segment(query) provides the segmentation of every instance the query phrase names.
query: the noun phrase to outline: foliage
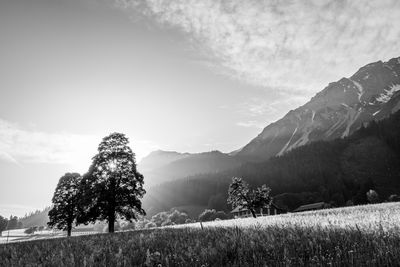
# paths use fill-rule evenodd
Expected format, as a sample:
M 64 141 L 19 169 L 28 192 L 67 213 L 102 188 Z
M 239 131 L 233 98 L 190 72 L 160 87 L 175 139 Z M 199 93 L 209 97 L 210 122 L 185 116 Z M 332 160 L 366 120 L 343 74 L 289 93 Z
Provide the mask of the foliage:
M 400 200 L 400 196 L 396 194 L 393 194 L 389 196 L 388 199 L 389 202 L 399 202 Z
M 357 205 L 368 203 L 366 192 L 371 189 L 375 190 L 379 195 L 381 199 L 386 199 L 393 194 L 399 194 L 400 190 L 400 131 L 400 110 L 387 119 L 376 122 L 370 122 L 369 126 L 363 127 L 347 138 L 328 141 L 318 141 L 295 149 L 279 157 L 275 157 L 263 162 L 249 162 L 233 170 L 221 172 L 195 175 L 187 178 L 169 182 L 150 188 L 144 200 L 145 208 L 160 209 L 166 210 L 176 206 L 189 205 L 207 206 L 216 209 L 217 207 L 209 206 L 213 197 L 219 194 L 226 195 L 232 177 L 245 177 L 247 182 L 252 186 L 256 187 L 267 183 L 274 193 L 274 201 L 281 200 L 280 206 L 292 210 L 301 205 L 322 201 L 330 203 L 334 206 L 343 206 L 350 201 Z M 227 206 L 223 211 L 229 211 Z M 181 192 L 177 196 L 175 192 Z
M 51 208 L 52 207 L 46 207 L 45 209 L 41 210 L 37 210 L 28 214 L 18 220 L 21 221 L 23 223 L 24 227 L 28 228 L 32 226 L 46 226 L 49 221 L 49 219 L 48 214 Z
M 151 222 L 154 223 L 154 227 L 158 226 L 158 227 L 167 225 L 184 224 L 189 219 L 188 215 L 184 212 L 180 212 L 179 210 L 175 209 L 171 209 L 170 211 L 162 212 L 158 213 L 151 218 Z
M 6 230 L 10 230 L 19 229 L 23 228 L 23 224 L 19 221 L 17 216 L 13 216 L 11 215 L 7 222 L 7 225 Z
M 228 192 L 229 196 L 227 202 L 233 206 L 233 208 L 239 207 L 249 209 L 255 219 L 256 217 L 256 209 L 265 207 L 271 205 L 272 199 L 270 196 L 270 189 L 265 184 L 258 188 L 254 190 L 250 190 L 249 185 L 241 178 L 237 177 L 233 177 L 232 182 L 229 187 Z
M 52 199 L 53 206 L 49 213 L 49 220 L 48 225 L 51 227 L 55 227 L 61 230 L 66 230 L 69 237 L 71 235 L 72 225 L 77 216 L 78 210 L 79 186 L 81 178 L 80 174 L 76 173 L 67 173 L 61 177 L 59 181 Z
M 199 216 L 199 220 L 203 222 L 209 221 L 213 221 L 217 219 L 222 220 L 224 220 L 232 218 L 232 216 L 227 214 L 226 213 L 222 211 L 218 211 L 218 212 L 214 209 L 205 209 Z
M 8 219 L 4 217 L 3 218 L 0 214 L 0 237 L 2 233 L 2 231 L 6 230 L 8 223 Z
M 83 223 L 94 222 L 97 220 L 108 220 L 109 232 L 114 232 L 114 223 L 117 217 L 130 221 L 137 218 L 137 214 L 145 214 L 140 198 L 146 193 L 143 187 L 143 175 L 138 172 L 136 168 L 135 156 L 128 144 L 129 142 L 125 135 L 120 133 L 113 133 L 103 139 L 98 148 L 98 154 L 93 158 L 93 162 L 88 173 L 84 175 L 81 187 L 81 194 L 80 212 L 78 218 L 78 223 Z
M 397 266 L 400 261 L 400 233 L 398 229 L 400 207 L 398 203 L 381 204 L 272 216 L 203 223 L 204 229 L 198 224 L 176 226 L 111 234 L 99 234 L 95 235 L 34 241 L 0 245 L 1 265 L 8 266 L 41 266 L 49 264 L 56 266 L 221 266 Z
M 378 203 L 379 201 L 379 197 L 376 191 L 371 189 L 372 190 L 370 190 L 366 193 L 368 201 L 370 202 L 368 203 L 373 203 L 371 204 Z
M 38 231 L 38 227 L 36 226 L 32 226 L 28 228 L 23 232 L 27 234 L 32 234 L 36 231 Z

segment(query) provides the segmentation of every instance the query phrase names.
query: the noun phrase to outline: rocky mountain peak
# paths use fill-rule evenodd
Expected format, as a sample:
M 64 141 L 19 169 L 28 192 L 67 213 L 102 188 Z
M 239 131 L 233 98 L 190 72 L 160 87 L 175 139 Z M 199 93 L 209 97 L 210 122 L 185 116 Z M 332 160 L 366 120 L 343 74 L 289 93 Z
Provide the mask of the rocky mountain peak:
M 362 123 L 377 119 L 385 118 L 399 109 L 400 79 L 400 57 L 384 62 L 380 61 L 369 64 L 361 68 L 349 78 L 343 78 L 335 82 L 330 83 L 322 91 L 318 93 L 306 104 L 288 113 L 281 119 L 269 125 L 254 139 L 237 153 L 237 156 L 251 160 L 265 160 L 272 156 L 279 155 L 315 140 L 328 140 L 340 137 L 346 137 L 360 127 Z

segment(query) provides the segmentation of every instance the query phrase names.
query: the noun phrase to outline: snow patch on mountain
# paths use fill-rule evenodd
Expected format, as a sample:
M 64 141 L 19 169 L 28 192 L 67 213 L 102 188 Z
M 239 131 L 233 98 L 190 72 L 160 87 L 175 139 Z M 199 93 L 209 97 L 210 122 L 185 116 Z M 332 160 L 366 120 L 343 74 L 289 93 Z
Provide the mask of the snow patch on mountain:
M 379 110 L 375 112 L 374 111 L 373 116 L 374 116 L 380 112 L 382 110 Z
M 298 128 L 297 126 L 289 140 L 288 141 L 285 145 L 277 155 L 280 156 L 284 153 L 292 140 L 294 135 L 295 135 L 298 129 Z
M 362 109 L 360 108 L 358 111 L 352 108 L 350 108 L 349 111 L 347 119 L 346 118 L 347 123 L 346 128 L 342 135 L 342 139 L 343 138 L 349 135 L 351 126 L 352 126 L 357 119 L 358 117 L 361 113 Z
M 380 94 L 376 99 L 378 102 L 383 103 L 387 103 L 391 98 L 395 92 L 400 91 L 400 84 L 395 84 L 391 86 L 390 85 L 389 89 L 385 89 L 383 94 Z
M 354 80 L 350 79 L 348 80 L 351 80 L 356 87 L 358 91 L 358 98 L 360 102 L 361 100 L 361 98 L 364 92 L 363 86 L 358 82 Z

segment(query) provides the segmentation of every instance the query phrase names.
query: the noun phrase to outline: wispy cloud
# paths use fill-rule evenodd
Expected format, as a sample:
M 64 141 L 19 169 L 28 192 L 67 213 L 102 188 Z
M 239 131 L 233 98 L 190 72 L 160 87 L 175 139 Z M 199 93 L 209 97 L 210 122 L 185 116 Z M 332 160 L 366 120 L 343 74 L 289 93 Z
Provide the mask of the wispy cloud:
M 374 0 L 370 1 L 358 0 L 269 1 L 250 0 L 246 1 L 236 0 L 116 0 L 117 5 L 134 13 L 136 18 L 140 14 L 152 19 L 162 27 L 176 28 L 186 33 L 193 46 L 212 62 L 212 66 L 220 72 L 256 85 L 295 93 L 302 92 L 315 92 L 321 90 L 327 83 L 351 74 L 359 67 L 369 62 L 399 56 L 400 50 L 398 43 L 400 35 L 400 28 L 397 22 L 400 15 L 400 0 Z
M 276 107 L 274 107 L 274 103 L 272 103 L 269 101 L 263 99 L 257 98 L 251 98 L 251 99 L 245 102 L 241 103 L 238 109 L 237 109 L 239 113 L 253 117 L 271 115 L 275 114 L 277 111 Z
M 252 128 L 263 129 L 268 124 L 265 122 L 263 122 L 252 120 L 248 121 L 243 121 L 236 123 L 236 125 L 241 127 Z
M 83 151 L 87 150 L 96 152 L 96 143 L 99 139 L 98 137 L 89 135 L 81 135 L 61 133 L 48 133 L 35 130 L 31 130 L 21 127 L 17 124 L 0 119 L 0 154 L 2 159 L 14 163 L 46 163 L 69 164 L 74 162 L 81 157 L 76 157 Z
M 86 171 L 89 166 L 91 158 L 97 153 L 97 146 L 103 136 L 97 135 L 74 134 L 66 133 L 48 133 L 43 131 L 33 130 L 22 127 L 17 124 L 0 119 L 0 160 L 15 164 L 34 163 L 63 164 L 68 164 L 76 167 L 81 171 Z M 137 154 L 137 158 L 139 159 L 158 147 L 154 142 L 146 140 L 141 140 L 131 139 L 131 146 Z
M 295 96 L 289 96 L 285 93 L 286 94 L 279 94 L 274 101 L 270 101 L 265 97 L 252 98 L 239 104 L 237 107 L 229 107 L 238 113 L 240 120 L 235 125 L 248 128 L 256 128 L 261 129 L 267 126 L 269 123 L 278 119 L 289 110 L 293 107 L 297 107 L 303 104 L 307 101 L 307 97 Z M 223 108 L 230 108 L 228 107 L 220 107 Z

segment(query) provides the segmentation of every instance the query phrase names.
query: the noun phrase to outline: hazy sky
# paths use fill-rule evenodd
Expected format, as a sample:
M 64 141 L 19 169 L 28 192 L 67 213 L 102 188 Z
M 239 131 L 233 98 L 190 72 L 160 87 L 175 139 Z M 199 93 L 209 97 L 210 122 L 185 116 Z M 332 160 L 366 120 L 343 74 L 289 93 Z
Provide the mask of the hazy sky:
M 76 171 L 82 173 L 86 171 L 102 137 L 114 131 L 124 132 L 130 139 L 132 149 L 136 152 L 138 160 L 155 149 L 195 152 L 218 150 L 229 152 L 241 147 L 257 135 L 261 129 L 306 101 L 330 82 L 349 76 L 367 63 L 400 56 L 400 1 L 394 0 L 356 1 L 318 0 L 312 1 L 206 0 L 0 0 L 0 215 L 22 215 L 28 211 L 49 205 L 58 179 L 66 172 Z

